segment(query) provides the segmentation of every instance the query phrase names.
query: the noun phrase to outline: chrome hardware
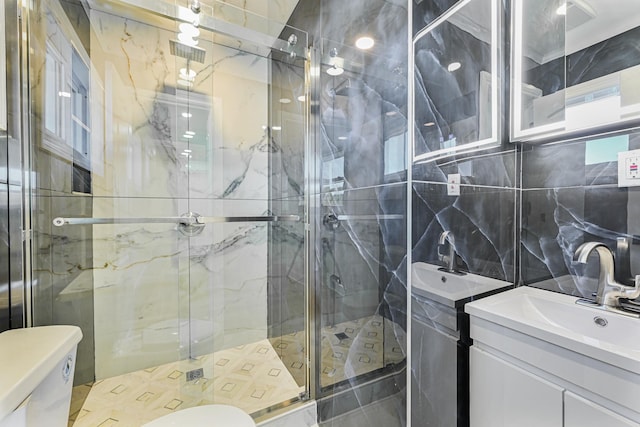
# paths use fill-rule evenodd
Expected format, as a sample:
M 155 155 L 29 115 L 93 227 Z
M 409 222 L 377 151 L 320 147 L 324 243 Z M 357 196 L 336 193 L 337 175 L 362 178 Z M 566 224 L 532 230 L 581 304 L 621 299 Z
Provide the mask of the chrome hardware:
M 464 274 L 455 268 L 456 264 L 456 260 L 455 239 L 453 234 L 449 231 L 443 231 L 440 235 L 437 248 L 438 258 L 445 266 L 439 270 L 451 273 L 460 274 Z M 445 245 L 448 242 L 449 247 L 448 254 L 441 253 L 441 247 Z
M 335 214 L 331 213 L 324 215 L 322 221 L 323 224 L 328 231 L 334 231 L 338 229 L 340 224 L 340 222 L 339 218 Z
M 69 380 L 73 371 L 74 365 L 73 357 L 69 354 L 66 359 L 63 363 L 62 370 L 62 378 L 66 384 Z
M 221 217 L 205 217 L 195 213 L 187 213 L 179 217 L 119 218 L 70 218 L 58 217 L 53 220 L 53 225 L 57 226 L 70 225 L 89 225 L 112 224 L 134 224 L 157 223 L 163 223 L 167 224 L 174 223 L 189 225 L 194 224 L 221 223 L 244 222 L 296 222 L 300 221 L 300 217 L 296 215 L 262 216 L 247 216 L 243 217 L 239 216 Z
M 177 217 L 160 217 L 138 218 L 70 218 L 58 217 L 53 220 L 53 225 L 59 227 L 66 225 L 91 225 L 114 224 L 147 224 L 151 223 L 166 224 L 170 224 L 174 223 L 178 225 L 178 230 L 184 235 L 190 237 L 200 234 L 207 223 L 268 222 L 299 222 L 301 218 L 297 215 L 255 216 L 205 217 L 193 212 L 189 212 Z
M 600 327 L 605 327 L 608 325 L 608 321 L 606 319 L 599 316 L 597 316 L 593 318 L 595 324 Z
M 635 275 L 635 284 L 633 287 L 627 286 L 617 282 L 614 277 L 614 258 L 610 249 L 602 243 L 598 242 L 587 242 L 578 247 L 574 255 L 574 262 L 586 264 L 590 254 L 595 250 L 599 256 L 599 270 L 598 287 L 595 299 L 595 306 L 605 310 L 621 312 L 630 315 L 638 316 L 621 310 L 620 299 L 634 299 L 640 297 L 640 275 Z M 585 304 L 584 299 L 576 301 L 581 304 Z
M 182 215 L 181 214 L 181 218 L 185 218 L 185 222 L 178 222 L 178 231 L 185 236 L 192 237 L 201 234 L 204 229 L 205 224 L 198 222 L 198 218 L 202 218 L 198 213 L 189 212 Z

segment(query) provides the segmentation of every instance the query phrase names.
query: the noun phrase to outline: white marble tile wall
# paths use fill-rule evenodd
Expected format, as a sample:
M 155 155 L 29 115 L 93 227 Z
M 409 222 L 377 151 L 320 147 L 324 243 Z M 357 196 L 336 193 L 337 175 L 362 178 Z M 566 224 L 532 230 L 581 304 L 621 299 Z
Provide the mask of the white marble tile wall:
M 189 94 L 183 91 L 176 98 L 173 92 L 181 68 L 186 67 L 186 60 L 170 55 L 169 42 L 176 33 L 92 10 L 92 81 L 97 99 L 103 99 L 104 131 L 92 134 L 93 153 L 94 217 L 150 217 L 177 216 L 190 211 L 206 216 L 262 215 L 267 211 L 269 142 L 264 126 L 268 125 L 268 63 L 266 59 L 209 43 L 205 34 L 199 46 L 207 50 L 205 64 L 190 63 L 190 68 L 197 72 Z M 175 360 L 192 352 L 197 355 L 266 338 L 267 224 L 209 224 L 201 235 L 189 239 L 178 232 L 174 224 L 94 225 L 96 373 L 98 379 Z M 191 140 L 183 137 L 184 130 L 193 130 L 198 133 Z M 192 118 L 182 117 L 186 112 L 192 113 Z

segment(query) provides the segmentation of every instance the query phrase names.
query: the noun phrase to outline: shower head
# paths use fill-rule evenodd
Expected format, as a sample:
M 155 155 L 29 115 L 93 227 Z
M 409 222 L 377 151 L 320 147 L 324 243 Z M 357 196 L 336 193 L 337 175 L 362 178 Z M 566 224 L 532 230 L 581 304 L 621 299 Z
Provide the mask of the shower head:
M 195 61 L 200 63 L 204 63 L 205 59 L 206 50 L 195 46 L 191 46 L 180 42 L 176 40 L 170 40 L 170 52 L 172 55 L 181 57 L 186 59 L 190 61 Z

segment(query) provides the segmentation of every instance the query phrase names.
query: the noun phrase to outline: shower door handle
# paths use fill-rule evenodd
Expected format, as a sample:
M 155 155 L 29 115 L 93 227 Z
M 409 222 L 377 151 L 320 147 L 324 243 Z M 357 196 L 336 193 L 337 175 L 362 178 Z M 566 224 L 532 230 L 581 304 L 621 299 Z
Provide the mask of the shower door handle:
M 58 217 L 53 220 L 53 225 L 60 227 L 64 225 L 89 225 L 112 224 L 131 224 L 160 223 L 169 224 L 174 223 L 184 225 L 203 225 L 209 223 L 259 222 L 296 222 L 300 221 L 300 217 L 296 215 L 258 216 L 218 216 L 208 217 L 193 213 L 178 217 L 118 218 L 70 218 Z
M 199 224 L 216 223 L 252 222 L 296 222 L 300 221 L 300 217 L 297 215 L 279 215 L 275 216 L 235 216 L 221 217 L 217 216 L 213 217 L 197 216 L 195 223 Z
M 300 216 L 296 215 L 258 216 L 220 216 L 206 217 L 192 212 L 190 212 L 178 217 L 159 217 L 137 218 L 70 218 L 58 217 L 53 220 L 53 225 L 59 227 L 66 225 L 89 225 L 112 224 L 145 224 L 149 223 L 166 224 L 178 224 L 178 230 L 183 234 L 187 236 L 194 236 L 202 232 L 206 224 L 211 223 L 231 223 L 272 222 L 296 222 L 300 221 Z
M 58 217 L 53 220 L 53 225 L 60 227 L 64 225 L 90 225 L 113 224 L 139 224 L 148 223 L 169 224 L 174 223 L 188 225 L 197 223 L 197 219 L 194 217 L 164 217 L 142 218 L 70 218 Z

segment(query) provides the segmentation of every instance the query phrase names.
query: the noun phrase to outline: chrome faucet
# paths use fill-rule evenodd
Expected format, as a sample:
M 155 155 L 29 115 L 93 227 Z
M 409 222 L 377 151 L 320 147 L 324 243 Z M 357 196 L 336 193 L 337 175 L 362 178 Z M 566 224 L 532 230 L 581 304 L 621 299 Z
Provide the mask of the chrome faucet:
M 595 249 L 599 256 L 599 272 L 598 287 L 595 301 L 599 308 L 607 309 L 617 311 L 621 308 L 620 303 L 620 299 L 634 299 L 640 297 L 640 275 L 635 275 L 635 286 L 626 286 L 617 282 L 614 277 L 614 258 L 610 249 L 602 243 L 598 242 L 587 242 L 578 247 L 574 255 L 574 261 L 582 264 L 586 264 L 589 256 Z
M 452 273 L 457 273 L 457 270 L 455 268 L 455 259 L 456 255 L 455 246 L 455 239 L 453 234 L 449 231 L 445 231 L 440 234 L 438 245 L 438 259 L 444 263 L 444 271 Z M 447 243 L 448 241 L 449 249 L 448 254 L 443 254 L 440 250 L 441 247 Z

